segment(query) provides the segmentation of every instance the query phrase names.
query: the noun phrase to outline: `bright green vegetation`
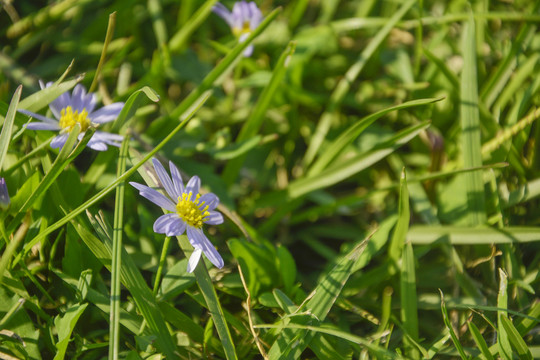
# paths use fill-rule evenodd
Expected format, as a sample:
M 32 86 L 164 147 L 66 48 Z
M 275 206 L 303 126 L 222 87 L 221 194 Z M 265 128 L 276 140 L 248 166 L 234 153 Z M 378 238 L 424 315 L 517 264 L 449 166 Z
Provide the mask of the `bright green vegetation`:
M 4 1 L 0 13 L 0 175 L 7 183 L 12 204 L 0 214 L 0 358 L 15 359 L 394 359 L 525 359 L 540 358 L 540 155 L 540 75 L 540 1 L 417 1 L 332 0 L 256 1 L 266 18 L 245 42 L 238 44 L 225 21 L 210 11 L 216 0 L 87 1 L 63 0 L 54 2 Z M 204 257 L 192 274 L 185 270 L 193 249 L 186 235 L 171 238 L 153 232 L 153 221 L 163 213 L 126 182 L 131 181 L 156 186 L 150 158 L 175 162 L 186 180 L 198 174 L 205 188 L 219 196 L 225 223 L 203 228 L 226 262 L 219 270 Z M 91 126 L 79 142 L 80 123 L 73 120 L 66 144 L 59 152 L 48 145 L 57 132 L 23 129 L 29 118 L 16 110 L 24 109 L 52 117 L 47 105 L 80 82 L 98 95 L 100 105 L 120 101 L 126 103 L 118 118 L 98 129 L 127 136 L 122 145 L 100 153 L 85 146 L 95 131 Z M 59 83 L 40 91 L 38 79 Z M 252 57 L 242 56 L 249 44 L 255 45 Z M 230 10 L 234 1 L 222 2 Z

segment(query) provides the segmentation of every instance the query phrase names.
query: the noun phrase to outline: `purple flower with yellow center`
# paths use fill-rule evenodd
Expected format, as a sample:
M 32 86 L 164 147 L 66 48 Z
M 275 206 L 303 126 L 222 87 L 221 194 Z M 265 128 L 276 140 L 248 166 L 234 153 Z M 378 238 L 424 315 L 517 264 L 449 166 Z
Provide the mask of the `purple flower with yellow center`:
M 164 234 L 168 236 L 179 236 L 185 232 L 194 250 L 188 261 L 187 271 L 192 273 L 199 261 L 202 253 L 219 269 L 225 265 L 223 259 L 204 233 L 202 229 L 203 224 L 216 225 L 223 223 L 223 215 L 215 210 L 219 203 L 218 197 L 214 193 L 199 194 L 200 180 L 198 176 L 193 176 L 184 187 L 179 170 L 173 163 L 169 161 L 170 177 L 161 163 L 156 159 L 152 159 L 154 168 L 167 196 L 145 185 L 133 182 L 129 183 L 138 190 L 140 195 L 166 210 L 172 212 L 161 216 L 154 223 L 153 228 L 154 232 Z
M 5 210 L 9 207 L 10 203 L 10 199 L 6 183 L 4 178 L 0 178 L 0 209 Z
M 245 41 L 252 31 L 256 29 L 262 20 L 262 13 L 254 2 L 239 1 L 235 3 L 231 12 L 223 5 L 221 3 L 217 3 L 212 10 L 226 21 L 230 27 L 233 34 L 237 37 L 239 42 Z M 253 45 L 249 45 L 244 52 L 244 56 L 249 57 L 253 51 Z
M 74 88 L 72 94 L 63 93 L 48 106 L 56 119 L 49 118 L 26 110 L 18 110 L 22 113 L 41 121 L 28 123 L 25 128 L 33 130 L 46 130 L 59 131 L 59 135 L 53 138 L 50 145 L 53 148 L 61 148 L 65 143 L 71 131 L 77 123 L 81 125 L 81 132 L 78 137 L 80 141 L 83 137 L 85 132 L 89 127 L 113 121 L 117 118 L 125 103 L 119 102 L 108 105 L 94 111 L 97 101 L 95 93 L 87 93 L 83 85 L 78 84 Z M 101 151 L 106 151 L 109 145 L 120 146 L 124 136 L 101 131 L 96 131 L 88 143 L 88 146 L 94 150 Z M 45 85 L 40 81 L 41 89 L 49 87 L 54 83 L 50 82 Z

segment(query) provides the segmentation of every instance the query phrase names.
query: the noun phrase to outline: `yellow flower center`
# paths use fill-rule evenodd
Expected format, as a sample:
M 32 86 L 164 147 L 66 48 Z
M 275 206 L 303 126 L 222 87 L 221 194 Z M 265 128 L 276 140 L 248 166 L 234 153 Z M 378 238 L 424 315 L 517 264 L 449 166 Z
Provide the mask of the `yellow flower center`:
M 233 33 L 236 37 L 240 37 L 243 34 L 248 34 L 251 32 L 250 23 L 249 21 L 244 21 L 242 27 L 233 27 L 232 31 Z
M 67 106 L 67 107 L 61 110 L 61 117 L 59 122 L 59 126 L 60 126 L 63 132 L 70 132 L 77 123 L 79 123 L 81 127 L 81 132 L 86 131 L 91 124 L 91 122 L 88 118 L 88 113 L 84 108 L 80 114 L 77 109 L 74 113 L 71 106 Z
M 182 220 L 192 227 L 198 228 L 202 228 L 203 222 L 205 217 L 209 216 L 208 205 L 204 206 L 206 204 L 203 202 L 199 203 L 200 194 L 196 195 L 195 199 L 191 200 L 192 192 L 187 193 L 189 194 L 184 193 L 178 198 L 178 202 L 176 206 L 177 213 Z

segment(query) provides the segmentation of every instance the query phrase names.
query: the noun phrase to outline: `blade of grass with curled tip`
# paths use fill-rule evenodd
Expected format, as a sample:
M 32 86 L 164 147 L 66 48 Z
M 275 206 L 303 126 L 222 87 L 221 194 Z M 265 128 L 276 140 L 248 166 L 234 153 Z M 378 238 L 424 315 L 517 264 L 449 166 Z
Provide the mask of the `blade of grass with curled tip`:
M 324 152 L 314 163 L 307 172 L 307 176 L 312 176 L 321 172 L 350 144 L 370 125 L 375 121 L 385 115 L 391 112 L 406 109 L 412 107 L 425 105 L 437 102 L 443 100 L 444 96 L 437 98 L 433 98 L 413 100 L 391 107 L 385 109 L 365 117 L 360 120 L 341 133 L 329 146 L 327 146 Z
M 20 98 L 22 90 L 22 85 L 19 85 L 16 90 L 13 96 L 3 123 L 2 128 L 0 135 L 0 170 L 1 172 L 4 159 L 8 149 L 11 137 L 12 130 L 17 108 Z
M 430 122 L 424 122 L 408 128 L 395 135 L 389 140 L 381 144 L 371 151 L 363 153 L 329 167 L 314 176 L 302 178 L 290 183 L 288 190 L 289 197 L 294 199 L 315 190 L 327 187 L 337 183 L 365 169 L 394 151 L 412 139 L 421 131 L 429 126 Z
M 368 61 L 386 38 L 392 29 L 397 23 L 417 1 L 415 0 L 409 0 L 403 4 L 397 12 L 389 19 L 388 19 L 383 27 L 369 43 L 362 52 L 354 64 L 348 69 L 343 78 L 337 85 L 332 93 L 327 107 L 320 119 L 306 151 L 303 161 L 305 168 L 311 164 L 318 152 L 336 115 L 337 110 L 348 92 L 351 86 L 356 80 Z
M 110 304 L 111 310 L 110 314 L 109 335 L 109 359 L 117 360 L 120 341 L 120 290 L 120 275 L 122 263 L 122 247 L 124 200 L 125 186 L 125 182 L 119 184 L 116 190 L 114 217 L 112 253 L 111 276 L 111 285 Z M 121 146 L 117 168 L 117 177 L 120 177 L 125 171 L 128 151 L 129 139 L 125 138 Z
M 471 12 L 468 22 L 466 22 L 462 41 L 462 48 L 464 60 L 464 65 L 461 77 L 461 103 L 460 108 L 461 126 L 462 130 L 461 139 L 464 167 L 477 167 L 482 166 L 480 122 L 479 107 L 477 66 L 476 59 L 476 49 L 475 22 Z M 465 190 L 467 206 L 467 221 L 469 225 L 476 225 L 486 223 L 484 187 L 483 178 L 481 172 L 470 172 L 463 175 L 461 179 L 463 187 Z

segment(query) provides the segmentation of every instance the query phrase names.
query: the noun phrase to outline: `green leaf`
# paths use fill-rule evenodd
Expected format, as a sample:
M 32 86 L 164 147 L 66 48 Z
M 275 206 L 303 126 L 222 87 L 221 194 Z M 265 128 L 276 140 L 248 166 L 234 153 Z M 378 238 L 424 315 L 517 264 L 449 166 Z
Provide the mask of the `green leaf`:
M 69 308 L 63 316 L 57 316 L 54 322 L 56 328 L 58 332 L 58 341 L 55 345 L 57 352 L 53 360 L 60 360 L 64 359 L 67 348 L 72 332 L 80 317 L 88 305 L 87 303 L 84 304 L 78 304 L 73 306 Z
M 120 113 L 112 125 L 111 132 L 118 132 L 135 113 L 137 109 L 141 106 L 145 97 L 142 95 L 146 95 L 146 99 L 147 98 L 154 102 L 159 102 L 159 95 L 151 88 L 146 86 L 132 93 L 124 105 Z
M 504 328 L 508 337 L 509 342 L 516 351 L 520 359 L 524 359 L 531 360 L 533 359 L 532 355 L 527 345 L 508 317 L 506 315 L 502 315 L 499 320 L 501 321 Z

